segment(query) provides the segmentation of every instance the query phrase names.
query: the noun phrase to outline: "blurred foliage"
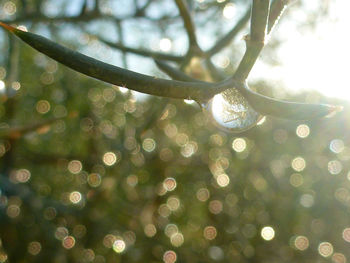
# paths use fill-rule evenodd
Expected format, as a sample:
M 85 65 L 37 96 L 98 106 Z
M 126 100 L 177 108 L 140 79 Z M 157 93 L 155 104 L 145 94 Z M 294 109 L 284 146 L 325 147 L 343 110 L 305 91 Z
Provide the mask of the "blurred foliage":
M 108 85 L 83 76 L 61 66 L 26 46 L 2 34 L 1 42 L 5 56 L 1 57 L 0 78 L 6 86 L 1 95 L 0 118 L 1 137 L 0 142 L 0 262 L 174 262 L 176 256 L 177 262 L 327 262 L 344 263 L 349 256 L 350 226 L 349 218 L 350 194 L 350 149 L 348 109 L 334 118 L 300 123 L 267 118 L 260 126 L 239 135 L 226 134 L 214 127 L 198 106 L 187 102 L 140 95 L 119 87 Z M 317 93 L 303 93 L 294 99 L 316 102 L 331 102 Z M 261 92 L 289 96 L 281 91 L 274 91 L 261 82 Z M 57 35 L 60 26 L 51 23 L 52 34 L 63 42 L 67 41 L 66 37 Z M 28 1 L 32 8 L 54 2 L 50 1 Z M 0 1 L 1 9 L 10 2 L 20 7 L 25 1 Z

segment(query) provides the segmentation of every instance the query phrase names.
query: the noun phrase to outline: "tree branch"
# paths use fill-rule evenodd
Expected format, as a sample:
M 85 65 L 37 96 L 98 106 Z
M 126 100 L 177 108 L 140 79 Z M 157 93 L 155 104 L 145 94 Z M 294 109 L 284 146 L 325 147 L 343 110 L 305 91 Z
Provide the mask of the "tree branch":
M 120 21 L 116 21 L 117 32 L 119 41 L 122 46 L 124 43 L 124 34 L 123 27 Z M 122 58 L 123 66 L 124 68 L 128 68 L 127 57 L 127 53 L 126 51 L 122 51 Z
M 237 70 L 234 75 L 234 79 L 243 82 L 246 80 L 260 53 L 264 46 L 269 13 L 269 0 L 253 0 L 253 3 L 251 15 L 251 25 L 250 36 L 246 36 L 246 51 L 239 65 Z
M 251 19 L 250 40 L 254 42 L 263 42 L 264 44 L 266 33 L 269 14 L 269 5 L 270 1 L 268 0 L 253 0 Z
M 195 32 L 195 27 L 189 10 L 187 4 L 183 1 L 185 0 L 175 0 L 177 6 L 179 10 L 179 12 L 183 20 L 186 31 L 189 39 L 190 49 L 194 49 L 197 51 L 201 50 L 200 49 L 197 40 Z
M 13 33 L 33 48 L 72 69 L 91 77 L 119 86 L 124 86 L 130 89 L 152 95 L 182 99 L 192 99 L 200 101 L 207 97 L 207 91 L 213 87 L 213 84 L 209 83 L 192 83 L 162 79 L 138 73 L 105 63 L 69 49 L 41 36 L 17 29 L 0 22 L 0 26 Z
M 82 16 L 86 14 L 87 10 L 87 0 L 84 0 L 82 5 L 80 9 L 79 16 Z
M 270 115 L 282 118 L 297 119 L 302 119 L 302 120 L 324 116 L 332 112 L 340 110 L 338 106 L 334 106 L 319 104 L 309 104 L 288 102 L 272 99 L 249 90 L 245 82 L 239 79 L 231 78 L 216 84 L 204 82 L 192 81 L 194 82 L 174 81 L 155 78 L 120 68 L 97 60 L 66 48 L 40 36 L 22 31 L 7 25 L 0 22 L 0 26 L 15 34 L 25 42 L 42 53 L 67 66 L 77 71 L 97 79 L 120 86 L 126 85 L 130 89 L 149 94 L 166 97 L 184 99 L 193 99 L 200 103 L 210 99 L 212 96 L 229 88 L 237 88 L 242 94 L 251 104 L 254 109 L 263 114 Z
M 214 88 L 210 90 L 212 96 L 229 88 L 236 88 L 248 101 L 253 108 L 254 109 L 261 114 L 281 118 L 295 120 L 305 120 L 319 118 L 332 114 L 334 112 L 338 112 L 342 110 L 342 106 L 335 106 L 324 104 L 314 104 L 291 102 L 275 99 L 265 96 L 250 90 L 246 82 L 243 83 L 232 79 L 228 79 L 217 84 Z M 174 79 L 202 83 L 201 81 L 192 78 L 163 62 L 157 62 L 158 67 L 171 77 Z
M 135 17 L 144 16 L 145 11 L 154 0 L 149 0 L 141 7 L 136 6 L 135 14 L 134 15 Z
M 234 85 L 248 101 L 252 107 L 262 115 L 267 115 L 279 118 L 294 120 L 305 120 L 319 118 L 332 114 L 334 112 L 338 112 L 342 111 L 343 107 L 341 106 L 335 106 L 324 104 L 313 104 L 305 103 L 291 102 L 280 100 L 275 99 L 262 95 L 251 90 L 246 82 L 243 83 L 238 81 L 234 83 Z

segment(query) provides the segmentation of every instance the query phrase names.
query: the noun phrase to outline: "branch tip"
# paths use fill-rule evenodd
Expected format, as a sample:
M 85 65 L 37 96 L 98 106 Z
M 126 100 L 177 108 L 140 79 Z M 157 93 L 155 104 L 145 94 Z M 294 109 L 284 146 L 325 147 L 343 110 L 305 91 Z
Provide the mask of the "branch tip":
M 328 105 L 329 109 L 328 111 L 329 113 L 324 117 L 326 118 L 330 118 L 337 114 L 338 113 L 343 111 L 344 107 L 340 105 Z
M 17 32 L 17 29 L 16 28 L 9 25 L 0 21 L 0 26 L 4 28 L 6 30 L 10 32 L 15 33 L 16 30 Z
M 340 105 L 331 105 L 330 108 L 330 113 L 336 112 L 334 113 L 342 112 L 344 109 L 344 107 Z

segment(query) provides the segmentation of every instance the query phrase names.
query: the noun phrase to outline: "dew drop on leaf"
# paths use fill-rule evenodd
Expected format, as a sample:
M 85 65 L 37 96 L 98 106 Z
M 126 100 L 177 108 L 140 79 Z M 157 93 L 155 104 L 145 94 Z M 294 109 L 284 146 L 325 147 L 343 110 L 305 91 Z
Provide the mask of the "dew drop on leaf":
M 262 116 L 251 107 L 246 99 L 241 95 L 237 89 L 233 88 L 232 89 L 228 89 L 216 95 L 206 103 L 202 105 L 203 109 L 208 112 L 213 122 L 217 126 L 221 129 L 229 132 L 236 133 L 242 132 L 251 128 L 255 126 Z

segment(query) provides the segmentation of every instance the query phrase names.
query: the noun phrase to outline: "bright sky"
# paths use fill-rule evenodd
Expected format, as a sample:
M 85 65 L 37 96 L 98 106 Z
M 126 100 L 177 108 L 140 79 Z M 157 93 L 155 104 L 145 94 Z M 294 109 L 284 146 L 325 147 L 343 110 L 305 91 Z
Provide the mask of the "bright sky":
M 321 17 L 317 23 L 315 30 L 306 30 L 302 28 L 297 28 L 292 24 L 307 18 L 303 10 L 299 10 L 295 9 L 291 14 L 291 18 L 285 20 L 274 33 L 281 35 L 285 41 L 280 47 L 277 55 L 282 64 L 276 67 L 268 68 L 260 62 L 252 74 L 257 74 L 259 78 L 267 79 L 271 78 L 277 81 L 281 81 L 289 91 L 298 91 L 314 89 L 322 93 L 327 96 L 350 100 L 349 68 L 350 58 L 350 36 L 349 32 L 350 20 L 349 9 L 350 11 L 350 1 L 346 0 L 332 0 L 329 12 L 329 16 Z M 317 3 L 314 1 L 303 1 L 309 4 L 308 8 L 313 8 L 312 2 Z

